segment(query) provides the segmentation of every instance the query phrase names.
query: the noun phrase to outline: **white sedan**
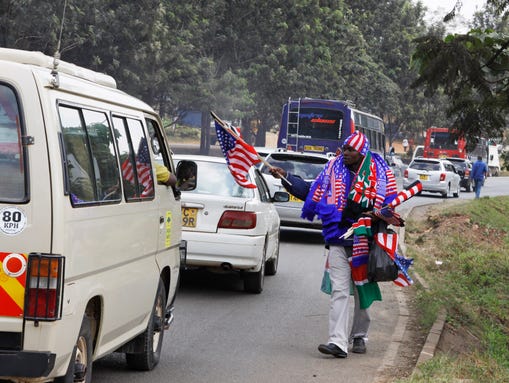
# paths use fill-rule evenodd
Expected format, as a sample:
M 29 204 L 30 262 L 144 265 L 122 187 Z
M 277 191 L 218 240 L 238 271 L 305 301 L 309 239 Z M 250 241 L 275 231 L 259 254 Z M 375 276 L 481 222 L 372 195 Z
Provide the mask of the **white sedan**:
M 428 192 L 439 193 L 446 199 L 451 193 L 455 198 L 459 197 L 460 191 L 460 177 L 456 170 L 455 166 L 449 161 L 444 159 L 426 158 L 419 157 L 413 160 L 408 167 L 404 170 L 403 187 L 407 187 L 417 180 L 421 181 L 423 187 L 422 191 Z
M 253 167 L 249 170 L 249 178 L 257 187 L 252 189 L 240 187 L 231 175 L 225 160 L 219 157 L 192 155 L 173 155 L 174 160 L 177 165 L 177 186 L 181 191 L 182 215 L 182 239 L 187 241 L 187 255 L 185 263 L 187 267 L 200 267 L 240 272 L 243 278 L 245 291 L 259 294 L 263 289 L 264 275 L 276 275 L 278 265 L 280 220 L 273 202 L 288 200 L 288 192 L 278 192 L 272 196 L 263 177 L 257 168 Z

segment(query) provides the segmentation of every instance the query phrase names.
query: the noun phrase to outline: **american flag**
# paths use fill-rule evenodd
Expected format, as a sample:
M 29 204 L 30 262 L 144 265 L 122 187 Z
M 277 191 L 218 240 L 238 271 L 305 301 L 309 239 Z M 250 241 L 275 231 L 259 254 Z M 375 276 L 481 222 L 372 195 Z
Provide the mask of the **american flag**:
M 146 139 L 143 137 L 140 141 L 136 158 L 136 171 L 138 179 L 138 183 L 144 188 L 141 193 L 141 197 L 147 197 L 152 196 L 154 190 L 152 177 L 150 156 Z M 134 184 L 134 178 L 135 174 L 129 157 L 122 163 L 122 170 L 123 178 L 132 184 Z
M 231 173 L 236 182 L 241 186 L 247 188 L 256 188 L 256 185 L 251 182 L 247 179 L 247 174 L 252 165 L 261 162 L 261 161 L 255 149 L 244 141 L 238 134 L 238 133 L 231 125 L 224 128 L 216 121 L 215 122 L 216 133 L 218 141 Z M 230 129 L 234 132 L 235 136 L 225 129 Z

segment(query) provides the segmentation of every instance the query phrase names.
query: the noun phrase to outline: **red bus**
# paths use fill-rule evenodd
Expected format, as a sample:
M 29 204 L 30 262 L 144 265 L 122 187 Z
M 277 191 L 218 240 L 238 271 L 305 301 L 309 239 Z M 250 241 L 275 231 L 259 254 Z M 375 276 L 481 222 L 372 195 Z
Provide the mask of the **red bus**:
M 460 136 L 459 132 L 454 129 L 435 127 L 429 127 L 426 132 L 424 147 L 423 157 L 430 158 L 443 158 L 448 157 L 467 158 L 466 147 L 466 142 L 464 138 Z

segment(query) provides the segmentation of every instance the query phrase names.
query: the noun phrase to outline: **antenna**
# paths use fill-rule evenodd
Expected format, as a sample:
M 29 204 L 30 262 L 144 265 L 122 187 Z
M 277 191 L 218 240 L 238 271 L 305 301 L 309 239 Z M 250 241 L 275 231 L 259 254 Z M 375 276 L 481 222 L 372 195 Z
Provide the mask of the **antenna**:
M 56 50 L 54 54 L 53 67 L 51 74 L 53 77 L 51 81 L 51 84 L 55 87 L 59 88 L 59 80 L 57 68 L 58 68 L 60 57 L 60 50 L 63 30 L 65 19 L 65 13 L 67 5 L 67 0 L 64 0 L 64 4 L 63 11 L 60 28 L 59 36 Z

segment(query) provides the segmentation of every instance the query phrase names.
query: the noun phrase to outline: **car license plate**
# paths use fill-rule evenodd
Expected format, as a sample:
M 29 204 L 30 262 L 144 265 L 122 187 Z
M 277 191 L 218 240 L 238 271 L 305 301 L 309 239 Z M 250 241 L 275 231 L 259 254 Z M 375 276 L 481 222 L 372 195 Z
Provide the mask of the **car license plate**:
M 421 174 L 420 176 L 419 174 L 419 179 L 422 180 L 426 181 L 430 178 L 428 177 L 430 176 Z
M 304 151 L 321 152 L 323 152 L 325 148 L 324 147 L 324 146 L 306 145 L 304 145 Z
M 289 197 L 289 201 L 292 202 L 301 202 L 303 201 L 298 198 L 290 194 Z
M 197 219 L 197 215 L 198 209 L 196 208 L 190 208 L 184 207 L 180 210 L 182 210 L 182 226 L 185 227 L 195 228 L 196 227 Z

